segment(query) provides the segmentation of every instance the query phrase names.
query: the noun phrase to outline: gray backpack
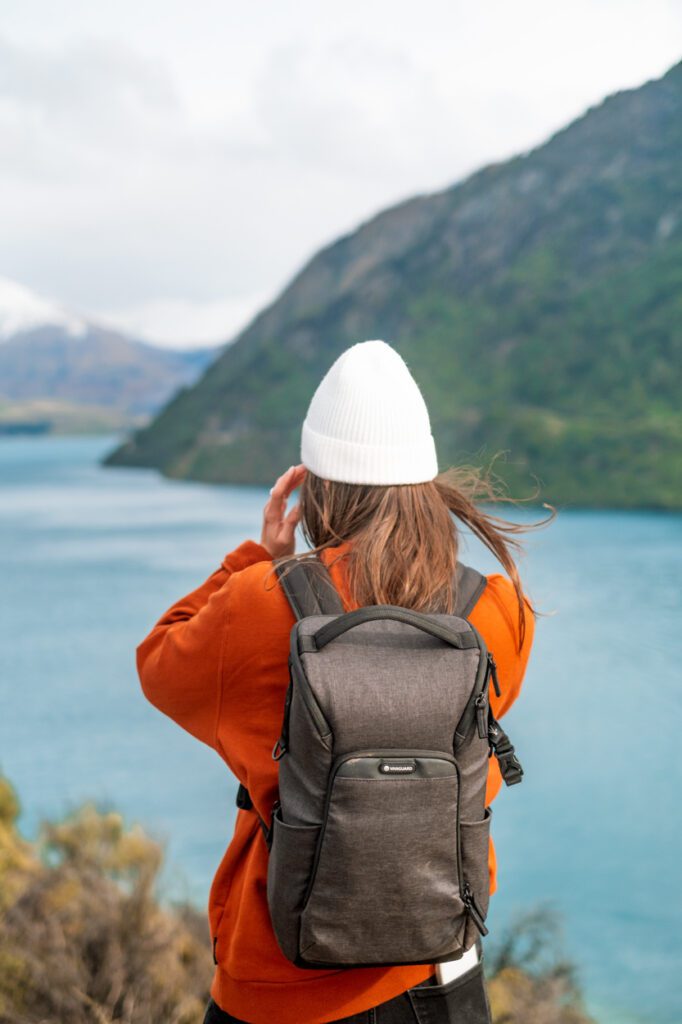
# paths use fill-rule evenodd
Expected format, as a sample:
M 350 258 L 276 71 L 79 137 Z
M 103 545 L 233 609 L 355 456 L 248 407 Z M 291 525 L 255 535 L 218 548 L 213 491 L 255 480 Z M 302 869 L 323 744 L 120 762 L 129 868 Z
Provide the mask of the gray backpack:
M 489 755 L 495 753 L 508 786 L 521 781 L 523 773 L 510 742 L 491 714 L 488 696 L 490 679 L 499 694 L 494 659 L 467 617 L 486 585 L 485 577 L 459 563 L 455 584 L 457 614 L 426 614 L 391 605 L 371 605 L 346 613 L 325 566 L 317 558 L 276 569 L 297 620 L 291 631 L 288 686 L 281 733 L 272 754 L 279 763 L 279 795 L 270 823 L 260 822 L 269 850 L 267 898 L 275 935 L 284 955 L 302 969 L 433 963 L 457 958 L 487 931 L 485 923 L 489 897 L 488 846 L 491 810 L 484 805 Z M 237 798 L 239 807 L 253 807 L 243 785 Z

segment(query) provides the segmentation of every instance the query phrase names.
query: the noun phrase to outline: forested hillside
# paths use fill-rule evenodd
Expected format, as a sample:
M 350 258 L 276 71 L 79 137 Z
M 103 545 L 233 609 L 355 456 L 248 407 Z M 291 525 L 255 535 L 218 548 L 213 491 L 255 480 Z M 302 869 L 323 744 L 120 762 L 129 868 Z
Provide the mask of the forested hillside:
M 438 194 L 418 196 L 384 211 L 317 253 L 270 306 L 261 312 L 193 387 L 181 390 L 151 423 L 110 456 L 109 463 L 158 467 L 166 474 L 212 481 L 265 483 L 297 458 L 301 422 L 317 382 L 343 348 L 366 338 L 384 338 L 403 354 L 423 390 L 430 409 L 441 469 L 453 462 L 485 462 L 500 449 L 509 453 L 498 468 L 517 494 L 529 494 L 537 475 L 546 500 L 596 506 L 682 507 L 682 63 L 658 80 L 610 97 L 533 151 L 484 169 Z

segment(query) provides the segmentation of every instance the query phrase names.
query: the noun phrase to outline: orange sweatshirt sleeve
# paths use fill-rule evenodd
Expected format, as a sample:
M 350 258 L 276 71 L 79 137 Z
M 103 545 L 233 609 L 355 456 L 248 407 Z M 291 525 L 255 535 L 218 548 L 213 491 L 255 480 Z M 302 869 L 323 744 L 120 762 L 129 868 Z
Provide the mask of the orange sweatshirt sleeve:
M 222 666 L 225 648 L 229 641 L 229 585 L 232 575 L 257 562 L 272 559 L 269 551 L 259 543 L 248 539 L 224 557 L 220 566 L 196 589 L 179 600 L 168 609 L 136 649 L 137 671 L 144 694 L 152 704 L 201 741 L 214 747 L 221 686 Z

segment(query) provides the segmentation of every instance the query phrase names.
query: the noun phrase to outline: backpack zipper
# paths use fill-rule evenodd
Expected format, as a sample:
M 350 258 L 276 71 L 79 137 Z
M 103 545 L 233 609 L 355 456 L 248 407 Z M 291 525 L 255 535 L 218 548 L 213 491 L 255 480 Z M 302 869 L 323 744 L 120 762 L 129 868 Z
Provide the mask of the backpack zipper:
M 489 668 L 489 672 L 492 677 L 493 686 L 497 697 L 501 698 L 501 691 L 497 674 L 497 667 L 495 659 L 492 653 L 488 652 L 487 657 Z
M 329 725 L 323 715 L 316 698 L 310 686 L 297 650 L 293 651 L 293 646 L 289 664 L 293 670 L 292 675 L 293 682 L 297 683 L 304 702 L 315 724 L 321 738 L 327 738 L 331 732 Z
M 485 924 L 483 916 L 478 905 L 474 894 L 468 881 L 465 878 L 462 883 L 461 892 L 462 900 L 469 914 L 480 934 L 485 937 L 488 933 L 488 930 Z
M 497 697 L 501 697 L 501 691 L 497 674 L 497 667 L 493 653 L 485 651 L 485 656 L 483 677 L 481 683 L 477 681 L 457 727 L 456 735 L 461 743 L 468 734 L 474 718 L 476 719 L 477 731 L 479 738 L 484 739 L 488 737 L 487 712 L 489 701 L 489 684 L 491 680 Z
M 289 745 L 289 721 L 291 704 L 293 693 L 293 670 L 290 658 L 289 661 L 289 682 L 286 691 L 282 724 L 280 735 L 276 741 L 272 751 L 272 757 L 275 761 L 279 761 L 288 751 Z
M 481 694 L 487 692 L 491 669 L 487 648 L 481 636 L 475 628 L 469 623 L 470 630 L 478 642 L 479 656 L 479 662 L 475 682 L 454 733 L 453 744 L 455 751 L 469 738 L 471 729 L 475 726 L 481 739 L 481 726 L 478 721 L 478 699 Z
M 485 688 L 479 693 L 474 702 L 476 710 L 477 730 L 479 738 L 484 739 L 488 738 L 488 695 Z

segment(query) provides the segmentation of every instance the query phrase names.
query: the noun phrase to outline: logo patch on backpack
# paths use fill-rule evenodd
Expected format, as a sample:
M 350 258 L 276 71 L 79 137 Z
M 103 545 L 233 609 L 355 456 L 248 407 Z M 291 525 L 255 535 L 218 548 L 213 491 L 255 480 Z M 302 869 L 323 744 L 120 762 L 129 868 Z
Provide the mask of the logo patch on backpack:
M 391 761 L 385 760 L 381 760 L 379 764 L 379 771 L 384 774 L 409 774 L 415 772 L 417 765 L 415 760 Z

